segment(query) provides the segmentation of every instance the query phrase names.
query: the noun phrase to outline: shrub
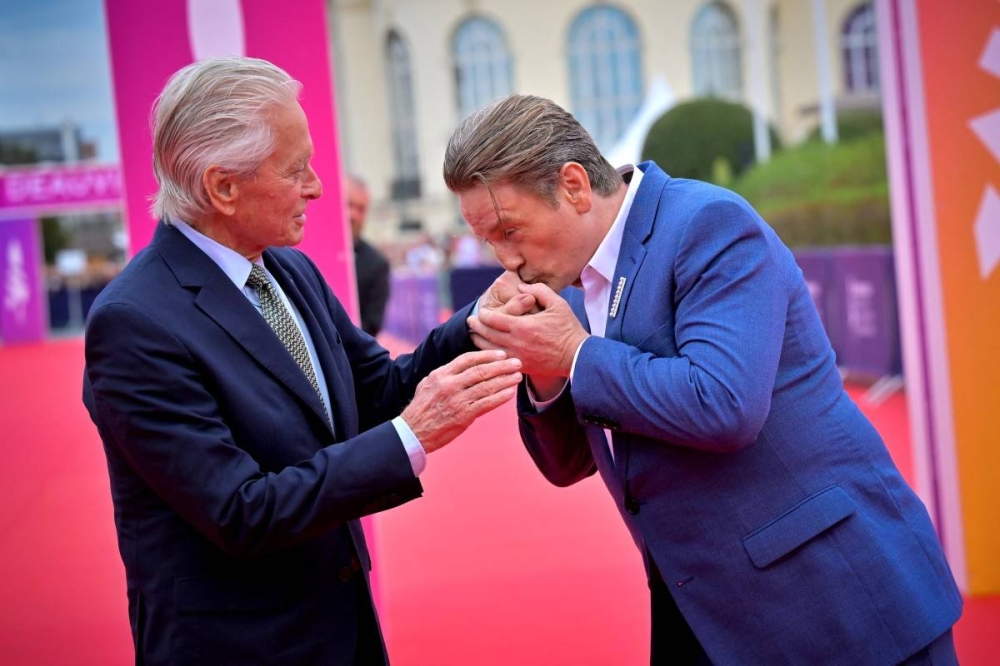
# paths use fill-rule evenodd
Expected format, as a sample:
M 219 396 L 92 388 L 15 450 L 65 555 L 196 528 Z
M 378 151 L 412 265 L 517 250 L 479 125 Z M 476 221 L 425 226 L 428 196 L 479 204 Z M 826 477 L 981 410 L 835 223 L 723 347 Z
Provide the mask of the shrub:
M 717 180 L 731 173 L 733 177 L 739 177 L 755 160 L 752 112 L 742 104 L 707 98 L 682 103 L 669 110 L 654 123 L 648 132 L 642 152 L 642 159 L 652 159 L 671 176 L 692 178 L 729 185 Z M 770 128 L 773 151 L 780 147 L 777 136 Z
M 883 134 L 882 113 L 878 110 L 866 110 L 857 109 L 841 111 L 837 115 L 838 140 L 843 141 L 850 141 L 875 134 Z M 808 141 L 821 141 L 821 127 L 817 127 L 809 134 Z
M 831 145 L 815 142 L 808 142 L 777 155 L 768 163 L 756 165 L 735 182 L 732 189 L 748 199 L 789 246 L 887 244 L 891 242 L 891 217 L 888 194 L 884 137 L 880 134 L 873 134 L 860 139 Z

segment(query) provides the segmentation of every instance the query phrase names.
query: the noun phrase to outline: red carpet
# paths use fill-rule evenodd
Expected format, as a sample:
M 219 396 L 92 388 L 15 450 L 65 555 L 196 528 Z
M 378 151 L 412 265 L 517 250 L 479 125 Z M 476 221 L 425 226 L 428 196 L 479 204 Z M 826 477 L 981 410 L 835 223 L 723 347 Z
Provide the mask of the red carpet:
M 643 664 L 648 654 L 648 610 L 640 560 L 600 482 L 594 478 L 567 490 L 550 487 L 534 469 L 517 438 L 512 404 L 482 419 L 450 447 L 432 455 L 424 477 L 425 497 L 379 517 L 376 524 L 383 620 L 394 666 L 537 664 Z M 80 402 L 82 343 L 77 339 L 35 346 L 0 348 L 0 442 L 4 462 L 0 474 L 0 663 L 18 665 L 80 664 L 112 665 L 132 663 L 122 568 L 116 546 L 106 470 L 101 445 Z M 1000 651 L 1000 596 L 969 600 L 955 631 L 961 660 L 964 666 L 992 665 Z M 875 409 L 864 407 L 885 437 L 905 474 L 912 479 L 904 396 L 899 393 Z

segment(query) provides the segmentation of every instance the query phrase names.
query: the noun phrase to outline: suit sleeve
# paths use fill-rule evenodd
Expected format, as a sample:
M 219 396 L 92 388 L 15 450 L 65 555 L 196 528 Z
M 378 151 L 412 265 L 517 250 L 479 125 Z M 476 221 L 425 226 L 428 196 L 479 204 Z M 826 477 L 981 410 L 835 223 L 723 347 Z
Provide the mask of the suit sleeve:
M 784 276 L 775 254 L 783 248 L 747 204 L 732 200 L 719 200 L 706 205 L 693 215 L 681 234 L 676 256 L 673 294 L 662 294 L 675 314 L 674 331 L 678 351 L 675 357 L 659 357 L 620 341 L 593 337 L 585 341 L 578 356 L 571 393 L 578 417 L 593 414 L 614 422 L 614 429 L 701 450 L 737 451 L 755 440 L 768 414 L 782 347 L 788 297 L 788 278 Z
M 564 487 L 574 484 L 593 474 L 597 468 L 587 438 L 585 428 L 578 422 L 569 389 L 564 390 L 558 398 L 541 412 L 535 410 L 527 394 L 526 385 L 523 381 L 518 390 L 519 427 L 522 440 L 530 456 L 544 477 L 554 485 Z
M 231 555 L 252 558 L 294 545 L 353 519 L 410 500 L 422 491 L 392 423 L 385 423 L 348 441 L 357 445 L 326 446 L 304 460 L 275 472 L 267 471 L 242 447 L 237 444 L 228 422 L 241 417 L 239 400 L 221 401 L 213 391 L 213 381 L 194 354 L 172 333 L 170 318 L 137 306 L 111 303 L 92 312 L 86 338 L 85 398 L 110 454 L 122 459 L 144 484 L 213 543 Z M 288 439 L 314 436 L 301 424 L 288 425 Z M 272 446 L 267 441 L 257 440 L 256 446 Z M 279 439 L 273 447 L 286 446 Z
M 328 298 L 335 325 L 340 332 L 353 372 L 355 393 L 359 410 L 360 427 L 362 431 L 398 416 L 411 400 L 420 381 L 432 371 L 462 354 L 476 349 L 469 334 L 466 322 L 473 305 L 462 308 L 445 322 L 431 331 L 425 339 L 410 353 L 391 359 L 389 352 L 368 334 L 353 325 L 339 301 L 328 291 Z

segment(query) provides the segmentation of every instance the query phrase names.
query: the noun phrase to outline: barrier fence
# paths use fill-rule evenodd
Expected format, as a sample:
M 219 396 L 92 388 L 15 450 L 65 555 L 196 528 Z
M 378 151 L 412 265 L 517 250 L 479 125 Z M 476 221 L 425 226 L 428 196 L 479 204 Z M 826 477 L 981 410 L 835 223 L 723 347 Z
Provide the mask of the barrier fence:
M 825 249 L 799 250 L 794 252 L 837 357 L 838 365 L 847 372 L 874 378 L 902 374 L 902 367 L 893 258 L 890 247 L 841 247 Z M 385 318 L 385 331 L 407 341 L 418 342 L 439 323 L 442 308 L 461 308 L 482 293 L 502 271 L 498 266 L 468 267 L 450 271 L 448 295 L 451 303 L 443 303 L 437 275 L 393 274 L 391 281 L 391 294 Z M 43 312 L 47 314 L 50 328 L 58 329 L 78 318 L 81 323 L 99 288 L 89 288 L 78 294 L 69 294 L 63 289 L 52 290 L 32 307 L 31 291 L 14 287 L 41 284 L 40 276 L 28 275 L 31 261 L 15 262 L 9 258 L 34 254 L 34 250 L 21 254 L 11 251 L 0 257 L 0 273 L 4 274 L 5 297 L 0 325 L 0 344 L 44 339 Z M 26 242 L 9 233 L 10 238 L 5 244 Z M 3 229 L 13 231 L 15 226 L 7 223 Z M 75 297 L 79 301 L 78 314 L 74 309 Z
M 902 374 L 901 350 L 897 312 L 893 255 L 890 247 L 838 247 L 823 249 L 799 250 L 794 252 L 837 357 L 838 365 L 848 373 L 873 378 Z M 437 277 L 431 276 L 394 275 L 392 282 L 392 292 L 386 317 L 386 331 L 412 342 L 418 342 L 438 323 L 437 314 L 442 306 L 439 300 Z M 482 293 L 502 271 L 498 266 L 471 267 L 451 270 L 449 290 L 452 308 L 462 307 Z

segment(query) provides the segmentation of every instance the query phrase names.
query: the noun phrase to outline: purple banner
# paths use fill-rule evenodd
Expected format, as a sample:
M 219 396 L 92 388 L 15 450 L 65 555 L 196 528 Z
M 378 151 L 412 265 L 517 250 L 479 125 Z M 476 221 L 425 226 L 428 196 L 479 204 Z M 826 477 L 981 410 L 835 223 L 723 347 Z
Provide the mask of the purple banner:
M 834 352 L 840 357 L 841 333 L 841 323 L 839 315 L 836 288 L 833 281 L 834 277 L 835 249 L 811 249 L 809 250 L 797 250 L 793 252 L 796 261 L 800 268 Z
M 417 343 L 423 340 L 427 333 L 440 323 L 440 300 L 438 292 L 438 280 L 436 275 L 400 275 L 394 273 L 391 277 L 391 290 L 385 318 L 385 328 L 388 333 L 410 342 Z
M 46 335 L 45 304 L 39 267 L 42 262 L 36 221 L 32 219 L 0 220 L 0 340 L 4 344 L 42 340 Z
M 120 168 L 116 165 L 84 167 L 57 167 L 0 173 L 0 210 L 27 210 L 75 207 L 82 205 L 120 205 L 122 193 Z
M 848 370 L 877 377 L 902 373 L 901 351 L 896 303 L 894 264 L 891 248 L 871 247 L 867 248 L 839 248 L 835 254 L 832 283 L 835 289 L 840 332 L 839 364 Z

